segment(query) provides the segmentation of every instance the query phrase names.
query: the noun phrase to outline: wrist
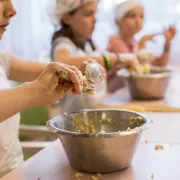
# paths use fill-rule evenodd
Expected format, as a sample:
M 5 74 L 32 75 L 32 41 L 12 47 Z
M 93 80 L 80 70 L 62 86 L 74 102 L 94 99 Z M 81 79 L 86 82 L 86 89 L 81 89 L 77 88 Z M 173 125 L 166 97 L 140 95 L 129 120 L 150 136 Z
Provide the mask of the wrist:
M 42 105 L 40 97 L 42 96 L 42 91 L 40 85 L 35 81 L 29 83 L 25 83 L 21 86 L 23 86 L 23 90 L 25 97 L 26 95 L 27 102 L 27 106 L 31 107 L 34 106 L 38 106 Z
M 105 55 L 103 55 L 105 67 L 107 71 L 111 70 L 112 68 L 112 60 L 110 59 L 111 58 Z
M 169 53 L 170 51 L 170 43 L 166 43 L 164 46 L 164 51 L 165 53 Z

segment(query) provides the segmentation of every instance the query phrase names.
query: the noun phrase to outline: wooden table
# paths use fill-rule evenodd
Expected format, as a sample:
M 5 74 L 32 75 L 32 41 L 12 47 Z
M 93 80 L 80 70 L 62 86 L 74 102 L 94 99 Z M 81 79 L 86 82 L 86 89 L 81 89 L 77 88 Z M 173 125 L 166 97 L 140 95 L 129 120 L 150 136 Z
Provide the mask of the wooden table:
M 180 113 L 145 113 L 154 121 L 154 125 L 148 131 L 144 132 L 139 145 L 133 161 L 132 166 L 128 169 L 121 172 L 106 175 L 102 175 L 98 180 L 151 180 L 152 173 L 154 176 L 154 180 L 180 180 L 180 174 L 179 172 L 180 162 Z M 38 180 L 39 177 L 42 180 L 77 180 L 75 177 L 76 171 L 71 168 L 69 164 L 61 144 L 59 140 L 52 145 L 43 150 L 21 166 L 4 177 L 2 180 Z M 164 146 L 164 150 L 157 151 L 156 152 L 154 148 L 156 144 L 160 144 Z M 84 180 L 92 180 L 92 175 L 84 174 Z M 149 142 L 148 144 L 144 144 L 147 139 Z

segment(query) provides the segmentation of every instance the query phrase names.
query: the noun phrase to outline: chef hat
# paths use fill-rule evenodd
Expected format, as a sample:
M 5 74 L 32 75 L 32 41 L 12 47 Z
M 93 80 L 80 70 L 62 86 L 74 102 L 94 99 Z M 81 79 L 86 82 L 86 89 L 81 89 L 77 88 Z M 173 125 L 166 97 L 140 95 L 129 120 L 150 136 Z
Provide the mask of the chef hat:
M 57 0 L 56 3 L 56 12 L 57 18 L 61 20 L 64 14 L 71 12 L 71 11 L 75 10 L 81 6 L 89 2 L 94 1 L 99 1 L 97 0 Z
M 135 0 L 128 0 L 124 2 L 119 4 L 116 6 L 115 15 L 116 20 L 120 20 L 123 19 L 128 12 L 137 7 L 144 7 L 142 3 L 138 2 Z

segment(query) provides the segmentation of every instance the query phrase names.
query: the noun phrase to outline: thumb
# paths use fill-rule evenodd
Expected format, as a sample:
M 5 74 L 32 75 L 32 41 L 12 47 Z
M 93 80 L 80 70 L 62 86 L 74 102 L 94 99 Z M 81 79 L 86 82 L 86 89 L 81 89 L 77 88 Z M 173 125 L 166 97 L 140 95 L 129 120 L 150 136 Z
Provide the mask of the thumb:
M 59 82 L 59 78 L 55 75 L 53 76 L 52 77 L 50 81 L 49 81 L 47 85 L 49 86 L 47 87 L 51 92 L 55 90 L 57 87 L 59 83 L 57 82 Z

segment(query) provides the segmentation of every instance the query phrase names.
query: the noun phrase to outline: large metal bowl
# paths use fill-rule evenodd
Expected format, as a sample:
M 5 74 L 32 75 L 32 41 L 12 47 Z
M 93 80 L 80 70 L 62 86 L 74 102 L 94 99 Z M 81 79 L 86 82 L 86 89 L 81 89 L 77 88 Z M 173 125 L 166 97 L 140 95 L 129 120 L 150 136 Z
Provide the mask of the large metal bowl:
M 126 86 L 127 86 L 132 99 L 143 100 L 152 100 L 165 98 L 164 97 L 168 88 L 169 83 L 172 75 L 172 71 L 166 68 L 163 68 L 151 67 L 151 72 L 147 74 L 141 75 L 133 75 L 124 70 L 121 70 L 117 72 L 118 76 L 123 78 L 125 81 Z
M 67 156 L 70 163 L 73 168 L 77 170 L 82 172 L 93 173 L 108 173 L 116 171 L 122 170 L 130 166 L 131 163 L 142 132 L 143 131 L 150 127 L 153 122 L 141 114 L 135 112 L 123 110 L 104 110 L 92 110 L 82 111 L 77 113 L 65 114 L 60 115 L 53 119 L 48 121 L 47 128 L 51 131 L 58 134 L 62 143 Z M 91 123 L 94 127 L 96 133 L 93 134 L 91 129 L 85 127 L 84 132 L 80 134 L 77 121 L 85 123 Z M 134 119 L 137 119 L 140 118 L 141 122 L 135 122 Z M 132 129 L 128 129 L 129 126 Z

